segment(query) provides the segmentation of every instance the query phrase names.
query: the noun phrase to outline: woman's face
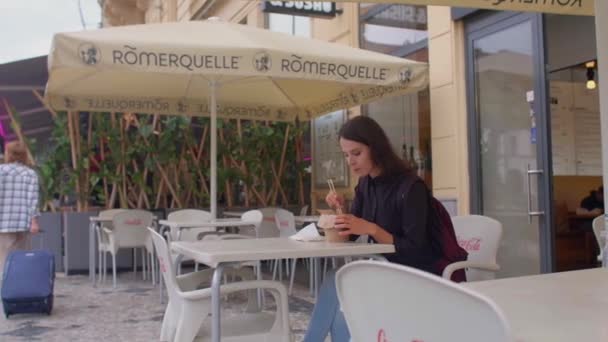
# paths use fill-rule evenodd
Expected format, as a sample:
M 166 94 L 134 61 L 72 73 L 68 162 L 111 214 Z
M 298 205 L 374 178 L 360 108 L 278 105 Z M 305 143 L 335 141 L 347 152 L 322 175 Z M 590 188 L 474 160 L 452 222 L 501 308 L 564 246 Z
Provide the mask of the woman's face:
M 359 177 L 370 175 L 374 177 L 378 175 L 379 171 L 372 161 L 371 152 L 370 148 L 366 145 L 361 143 L 343 138 L 340 138 L 339 142 L 347 162 L 352 172 Z

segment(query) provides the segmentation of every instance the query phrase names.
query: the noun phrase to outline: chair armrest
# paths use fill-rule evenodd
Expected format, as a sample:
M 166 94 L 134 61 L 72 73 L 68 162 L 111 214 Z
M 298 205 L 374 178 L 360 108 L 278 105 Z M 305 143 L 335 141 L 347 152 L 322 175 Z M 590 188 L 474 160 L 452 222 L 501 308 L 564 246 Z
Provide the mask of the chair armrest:
M 108 238 L 108 242 L 113 250 L 116 250 L 115 245 L 115 235 L 113 231 L 112 230 L 105 227 L 103 227 L 103 232 Z
M 184 291 L 189 291 L 196 290 L 201 284 L 210 285 L 214 271 L 215 270 L 211 268 L 176 276 L 176 280 L 180 287 Z M 232 277 L 238 277 L 242 281 L 248 281 L 256 279 L 254 272 L 250 269 L 243 269 L 238 265 L 232 265 L 225 268 L 224 275 Z
M 202 284 L 210 284 L 214 269 L 205 269 L 203 270 L 189 273 L 182 275 L 177 276 L 176 279 L 177 282 L 182 291 L 191 291 L 195 290 Z
M 280 293 L 284 293 L 286 297 L 287 290 L 285 286 L 279 282 L 267 280 L 255 280 L 251 281 L 237 282 L 221 285 L 220 290 L 221 295 L 233 293 L 242 291 L 259 289 L 274 290 Z M 187 300 L 197 300 L 205 298 L 210 298 L 212 293 L 211 288 L 206 288 L 204 289 L 186 292 L 181 292 L 181 297 Z
M 495 272 L 499 270 L 500 266 L 494 263 L 484 263 L 469 261 L 460 261 L 462 262 L 457 262 L 447 265 L 444 270 L 442 276 L 445 279 L 451 279 L 452 274 L 457 270 L 461 269 L 472 268 Z
M 98 243 L 102 243 L 103 242 L 102 237 L 102 232 L 99 225 L 95 225 L 95 231 Z

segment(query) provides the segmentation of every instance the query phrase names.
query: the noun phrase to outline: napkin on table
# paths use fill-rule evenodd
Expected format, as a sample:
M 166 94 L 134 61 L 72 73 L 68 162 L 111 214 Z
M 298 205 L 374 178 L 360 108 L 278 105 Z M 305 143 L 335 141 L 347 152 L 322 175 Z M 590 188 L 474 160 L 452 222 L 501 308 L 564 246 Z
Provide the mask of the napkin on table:
M 289 238 L 294 240 L 301 241 L 323 241 L 324 237 L 319 234 L 316 226 L 313 222 L 303 228 L 295 234 L 290 236 Z

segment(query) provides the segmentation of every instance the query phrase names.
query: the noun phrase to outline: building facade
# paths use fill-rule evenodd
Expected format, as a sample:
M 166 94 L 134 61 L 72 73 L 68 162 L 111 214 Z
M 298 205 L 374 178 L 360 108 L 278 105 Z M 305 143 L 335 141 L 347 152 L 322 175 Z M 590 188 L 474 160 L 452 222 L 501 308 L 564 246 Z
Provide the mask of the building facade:
M 111 25 L 205 19 L 216 16 L 227 21 L 256 26 L 372 50 L 429 63 L 429 89 L 425 91 L 331 114 L 312 123 L 312 138 L 314 147 L 315 130 L 355 115 L 368 115 L 379 121 L 389 135 L 395 150 L 416 167 L 437 198 L 441 199 L 452 213 L 488 215 L 503 223 L 503 237 L 499 258 L 502 268 L 499 276 L 511 276 L 590 266 L 595 256 L 590 248 L 588 227 L 572 234 L 573 226 L 589 224 L 581 215 L 575 215 L 581 199 L 601 184 L 601 148 L 596 68 L 595 32 L 592 17 L 586 17 L 462 9 L 445 7 L 384 4 L 336 3 L 338 13 L 333 17 L 299 16 L 264 12 L 261 2 L 222 0 L 104 0 L 104 23 Z M 322 201 L 327 191 L 322 181 L 323 166 L 313 167 L 313 186 L 311 197 L 315 203 Z M 332 164 L 334 169 L 345 170 L 342 191 L 351 192 L 357 180 L 351 178 L 345 165 Z M 333 156 L 340 160 L 340 151 L 313 148 L 313 161 Z

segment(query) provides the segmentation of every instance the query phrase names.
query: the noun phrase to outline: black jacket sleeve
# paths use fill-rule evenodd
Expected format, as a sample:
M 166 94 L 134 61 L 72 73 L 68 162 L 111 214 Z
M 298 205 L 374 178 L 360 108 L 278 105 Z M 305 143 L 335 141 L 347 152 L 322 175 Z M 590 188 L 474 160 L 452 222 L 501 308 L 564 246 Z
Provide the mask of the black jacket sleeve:
M 351 205 L 350 214 L 351 214 L 357 217 L 362 217 L 363 211 L 363 197 L 360 191 L 361 187 L 361 179 L 358 184 L 355 188 L 353 201 Z M 355 235 L 353 234 L 349 236 L 349 240 L 351 241 L 355 241 L 361 236 L 359 235 Z
M 420 262 L 428 261 L 429 257 L 430 246 L 429 235 L 427 231 L 427 225 L 429 206 L 429 196 L 425 185 L 421 182 L 416 182 L 410 188 L 404 203 L 400 201 L 404 208 L 402 208 L 401 227 L 401 231 L 393 235 L 395 248 L 397 257 L 408 264 L 417 264 Z
M 358 217 L 362 217 L 362 196 L 360 193 L 360 182 L 355 188 L 354 193 L 354 197 L 351 206 L 350 213 L 355 216 Z

